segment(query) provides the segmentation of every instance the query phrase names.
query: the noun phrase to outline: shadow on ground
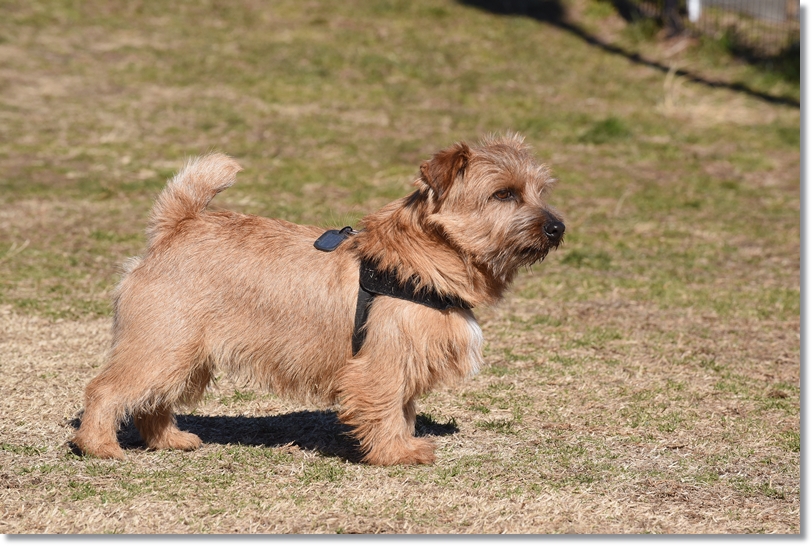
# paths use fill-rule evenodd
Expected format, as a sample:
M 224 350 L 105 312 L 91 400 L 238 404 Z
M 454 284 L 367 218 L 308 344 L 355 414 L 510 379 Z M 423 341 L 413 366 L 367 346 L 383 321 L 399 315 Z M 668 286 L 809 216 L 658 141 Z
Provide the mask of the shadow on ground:
M 565 7 L 560 0 L 457 0 L 462 4 L 500 15 L 524 16 L 559 27 L 577 36 L 589 44 L 610 53 L 626 57 L 629 61 L 667 73 L 671 71 L 672 67 L 644 57 L 637 53 L 606 42 L 591 34 L 577 24 L 567 20 Z M 710 79 L 683 69 L 675 69 L 674 75 L 686 78 L 690 81 L 713 88 L 725 88 L 752 96 L 774 104 L 781 104 L 800 108 L 800 101 L 790 97 L 772 95 L 754 89 L 742 83 L 733 83 Z M 613 3 L 624 18 L 634 16 L 628 11 L 630 3 L 623 0 L 615 0 Z M 796 52 L 799 60 L 800 52 Z M 794 54 L 794 50 L 788 53 Z
M 341 458 L 349 462 L 360 462 L 363 456 L 357 440 L 350 434 L 351 429 L 340 422 L 335 411 L 301 411 L 281 415 L 254 417 L 238 416 L 215 416 L 177 415 L 179 429 L 197 434 L 205 444 L 261 446 L 273 449 L 293 444 L 303 450 L 315 451 L 325 456 Z M 459 429 L 453 420 L 447 423 L 439 423 L 429 416 L 417 415 L 416 436 L 444 436 L 457 433 Z M 123 449 L 143 449 L 145 445 L 130 418 L 122 426 L 118 434 L 118 440 Z M 81 425 L 79 417 L 69 422 L 76 430 Z M 74 453 L 81 454 L 73 445 Z

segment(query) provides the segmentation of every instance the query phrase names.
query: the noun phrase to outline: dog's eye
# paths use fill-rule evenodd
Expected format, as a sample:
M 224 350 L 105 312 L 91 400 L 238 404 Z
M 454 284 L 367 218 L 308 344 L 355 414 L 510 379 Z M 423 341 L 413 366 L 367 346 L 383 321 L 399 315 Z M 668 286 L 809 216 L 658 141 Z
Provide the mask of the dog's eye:
M 515 198 L 514 192 L 508 189 L 503 189 L 494 193 L 493 196 L 496 200 L 505 201 Z

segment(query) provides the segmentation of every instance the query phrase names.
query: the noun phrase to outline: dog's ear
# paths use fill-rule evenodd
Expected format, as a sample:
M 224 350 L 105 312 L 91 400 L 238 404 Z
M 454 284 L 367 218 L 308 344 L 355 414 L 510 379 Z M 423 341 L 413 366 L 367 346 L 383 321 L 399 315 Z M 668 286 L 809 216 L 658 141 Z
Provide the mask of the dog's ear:
M 433 190 L 438 199 L 442 198 L 451 186 L 456 178 L 464 173 L 471 155 L 471 149 L 464 143 L 458 143 L 451 147 L 443 150 L 434 155 L 432 159 L 422 163 L 420 168 L 421 180 Z

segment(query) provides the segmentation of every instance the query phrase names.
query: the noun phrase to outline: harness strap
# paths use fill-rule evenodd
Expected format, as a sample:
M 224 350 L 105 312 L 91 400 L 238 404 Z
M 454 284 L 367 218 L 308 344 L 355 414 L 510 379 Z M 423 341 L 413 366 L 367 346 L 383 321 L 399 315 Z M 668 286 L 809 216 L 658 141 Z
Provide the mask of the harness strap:
M 370 308 L 374 298 L 379 295 L 396 298 L 416 303 L 439 310 L 445 310 L 453 308 L 472 309 L 472 305 L 459 298 L 441 295 L 435 291 L 427 288 L 418 289 L 414 280 L 410 279 L 405 284 L 400 281 L 395 271 L 381 271 L 376 268 L 374 262 L 367 260 L 362 260 L 360 265 L 359 280 L 359 288 L 352 339 L 353 357 L 359 352 L 365 340 L 366 334 L 366 325 Z
M 355 314 L 354 327 L 352 338 L 352 353 L 354 357 L 360 350 L 366 338 L 366 325 L 371 304 L 376 295 L 366 290 L 359 283 L 359 289 Z
M 396 271 L 382 271 L 377 269 L 374 262 L 362 258 L 360 265 L 359 278 L 359 287 L 352 338 L 352 352 L 354 356 L 359 352 L 366 338 L 366 325 L 371 305 L 375 297 L 379 295 L 396 298 L 416 303 L 439 310 L 445 310 L 453 308 L 466 309 L 471 309 L 472 305 L 458 297 L 444 296 L 429 288 L 418 289 L 414 280 L 410 279 L 405 283 L 400 282 Z M 347 238 L 358 233 L 349 226 L 339 230 L 328 230 L 317 239 L 314 245 L 317 249 L 326 252 L 332 252 Z

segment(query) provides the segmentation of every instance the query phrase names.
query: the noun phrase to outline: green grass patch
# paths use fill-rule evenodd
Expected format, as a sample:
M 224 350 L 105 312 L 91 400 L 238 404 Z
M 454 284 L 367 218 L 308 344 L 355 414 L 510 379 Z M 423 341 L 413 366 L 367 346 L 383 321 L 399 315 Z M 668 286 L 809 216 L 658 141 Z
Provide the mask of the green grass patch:
M 506 434 L 514 433 L 516 422 L 511 418 L 503 418 L 499 419 L 490 419 L 478 421 L 476 424 L 477 427 L 483 430 Z
M 601 270 L 605 270 L 609 269 L 612 261 L 611 256 L 607 253 L 603 251 L 597 251 L 574 249 L 563 256 L 562 261 L 563 264 L 571 265 L 576 268 L 580 268 L 584 267 Z
M 784 431 L 779 437 L 780 440 L 779 445 L 789 452 L 800 453 L 801 449 L 801 442 L 800 433 L 796 431 Z
M 43 454 L 48 451 L 48 447 L 42 447 L 26 445 L 18 445 L 4 442 L 0 444 L 0 450 L 18 455 L 35 456 Z
M 346 473 L 346 469 L 341 464 L 334 461 L 326 461 L 316 460 L 303 467 L 302 474 L 298 477 L 303 485 L 308 485 L 316 483 L 331 483 L 340 482 Z
M 621 141 L 628 139 L 633 135 L 625 122 L 618 118 L 609 116 L 605 119 L 595 122 L 578 138 L 578 142 L 593 144 L 604 144 Z
M 233 393 L 227 396 L 220 397 L 219 402 L 224 405 L 228 406 L 245 402 L 252 401 L 257 399 L 257 394 L 251 391 L 245 391 L 235 390 Z

